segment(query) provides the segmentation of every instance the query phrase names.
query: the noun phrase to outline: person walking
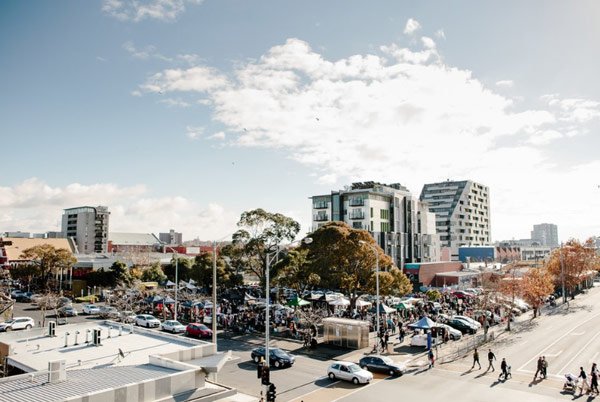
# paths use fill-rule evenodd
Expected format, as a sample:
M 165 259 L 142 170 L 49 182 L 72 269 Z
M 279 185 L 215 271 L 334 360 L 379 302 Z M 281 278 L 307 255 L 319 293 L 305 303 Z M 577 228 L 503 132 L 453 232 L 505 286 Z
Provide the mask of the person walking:
M 404 342 L 405 334 L 405 330 L 404 328 L 400 323 L 399 328 L 399 342 L 402 343 Z
M 538 374 L 541 374 L 539 375 L 543 376 L 543 361 L 541 356 L 540 356 L 537 361 L 537 366 L 536 371 L 534 375 L 534 382 L 537 378 Z
M 582 396 L 585 388 L 586 391 L 589 391 L 589 386 L 587 380 L 587 376 L 583 368 L 584 367 L 580 367 L 580 373 L 578 377 L 579 378 L 581 379 L 581 385 L 580 392 L 579 396 Z
M 386 353 L 389 353 L 389 331 L 390 330 L 386 331 L 384 338 L 384 342 L 385 348 Z
M 478 365 L 480 367 L 478 368 L 479 370 L 481 369 L 481 365 L 479 359 L 479 354 L 477 348 L 475 348 L 473 354 L 473 364 L 471 368 L 472 370 L 477 362 Z
M 590 373 L 591 382 L 590 391 L 598 395 L 600 393 L 598 389 L 598 381 L 599 371 L 598 371 L 596 363 L 593 363 Z
M 428 353 L 429 367 L 429 368 L 433 368 L 434 366 L 434 355 L 432 349 L 430 349 Z
M 493 360 L 496 360 L 496 356 L 495 355 L 492 351 L 493 350 L 489 349 L 488 356 L 488 360 L 489 364 L 487 370 L 488 372 L 491 367 L 492 371 L 495 371 L 495 369 L 493 365 Z
M 506 358 L 503 358 L 500 367 L 502 372 L 501 373 L 499 376 L 498 380 L 500 380 L 502 377 L 505 381 L 507 380 L 509 375 L 511 376 L 511 374 L 509 370 L 510 368 L 507 363 L 505 359 Z
M 544 356 L 542 356 L 542 374 L 544 379 L 548 378 L 547 377 L 547 371 L 548 363 Z

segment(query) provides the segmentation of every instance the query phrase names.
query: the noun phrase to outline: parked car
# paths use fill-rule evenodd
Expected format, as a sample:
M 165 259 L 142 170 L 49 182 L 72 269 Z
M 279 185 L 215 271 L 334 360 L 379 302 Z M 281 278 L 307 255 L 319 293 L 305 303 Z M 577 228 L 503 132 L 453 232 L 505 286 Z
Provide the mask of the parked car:
M 168 332 L 175 333 L 182 333 L 186 331 L 186 326 L 185 326 L 178 321 L 174 320 L 165 320 L 161 325 L 161 329 Z
M 205 325 L 200 323 L 191 323 L 186 326 L 185 334 L 188 336 L 202 338 L 208 338 L 212 337 L 212 330 Z
M 478 329 L 481 328 L 481 323 L 473 319 L 473 318 L 461 315 L 455 315 L 451 318 L 455 319 L 459 319 L 467 322 L 474 326 Z
M 458 330 L 462 333 L 464 334 L 466 333 L 475 334 L 477 330 L 477 328 L 471 324 L 466 321 L 458 319 L 453 318 L 447 322 L 448 325 Z
M 141 314 L 136 316 L 135 320 L 135 324 L 139 326 L 141 326 L 149 328 L 157 328 L 161 325 L 160 321 L 153 316 L 148 314 Z
M 119 313 L 117 309 L 113 307 L 109 306 L 103 306 L 101 307 L 100 308 L 99 315 L 101 318 L 108 319 L 115 319 L 119 318 Z
M 58 309 L 58 316 L 69 317 L 73 317 L 78 315 L 78 313 L 76 309 L 72 306 L 64 306 Z
M 295 357 L 282 350 L 278 348 L 269 348 L 269 354 L 270 358 L 269 365 L 278 368 L 286 367 L 287 366 L 291 367 L 295 361 Z M 265 358 L 265 347 L 259 347 L 251 350 L 251 357 L 254 362 L 258 363 Z
M 27 329 L 32 329 L 35 325 L 35 321 L 30 317 L 16 317 L 6 321 L 0 324 L 0 332 L 6 332 L 14 330 Z
M 438 326 L 446 329 L 451 340 L 459 340 L 462 336 L 462 332 L 446 324 L 444 324 L 438 323 Z
M 482 311 L 484 310 L 478 310 L 473 313 L 474 318 L 479 322 L 481 322 L 482 316 L 485 316 L 485 318 L 488 322 L 491 325 L 495 325 L 500 323 L 501 321 L 501 317 L 496 314 L 488 310 Z
M 133 311 L 123 311 L 119 313 L 119 321 L 123 322 L 124 323 L 135 323 L 137 316 Z
M 12 291 L 10 295 L 12 299 L 16 299 L 25 292 L 21 290 L 17 289 L 16 289 Z
M 453 295 L 459 299 L 473 298 L 475 295 L 468 292 L 462 291 L 455 291 L 454 290 Z
M 98 306 L 94 304 L 85 304 L 83 307 L 82 312 L 83 314 L 92 315 L 99 314 L 101 310 L 102 309 Z
M 72 304 L 72 300 L 66 297 L 60 297 L 58 300 L 58 307 L 69 306 L 73 305 Z
M 427 334 L 416 334 L 411 337 L 411 341 L 410 344 L 411 346 L 420 347 L 427 347 Z M 433 346 L 437 343 L 436 338 L 432 338 L 431 342 L 432 341 L 431 345 Z
M 367 384 L 371 382 L 373 378 L 373 374 L 354 363 L 341 361 L 339 362 L 335 362 L 330 365 L 327 370 L 327 376 L 332 380 L 338 379 L 352 382 L 355 384 Z
M 390 358 L 386 356 L 366 356 L 361 358 L 359 362 L 359 366 L 372 372 L 379 372 L 388 374 L 392 376 L 400 376 L 406 372 L 406 367 L 404 364 L 395 362 Z

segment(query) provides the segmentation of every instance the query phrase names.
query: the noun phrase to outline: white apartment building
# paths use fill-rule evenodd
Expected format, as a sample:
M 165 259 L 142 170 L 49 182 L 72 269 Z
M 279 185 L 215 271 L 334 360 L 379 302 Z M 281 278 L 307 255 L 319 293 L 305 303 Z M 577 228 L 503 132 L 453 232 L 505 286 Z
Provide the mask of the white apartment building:
M 75 242 L 77 252 L 81 254 L 104 253 L 108 252 L 108 237 L 109 217 L 110 213 L 106 206 L 91 207 L 87 206 L 65 209 L 62 218 L 62 232 L 64 237 L 71 239 Z
M 532 241 L 538 242 L 541 246 L 555 247 L 559 247 L 559 242 L 557 229 L 557 225 L 553 224 L 545 223 L 540 224 L 533 225 L 533 229 L 531 232 L 531 237 Z
M 343 190 L 333 191 L 329 194 L 310 197 L 312 201 L 312 231 L 331 221 L 341 221 L 356 229 L 368 230 L 389 257 L 390 256 L 398 267 L 403 267 L 405 263 L 418 262 L 438 262 L 440 257 L 439 242 L 435 229 L 435 214 L 429 212 L 428 206 L 411 195 L 407 188 L 397 183 L 388 185 L 369 181 L 367 182 L 354 183 Z
M 429 210 L 435 214 L 437 233 L 440 237 L 441 246 L 450 248 L 451 260 L 458 260 L 458 248 L 462 246 L 483 246 L 490 245 L 491 239 L 491 231 L 489 193 L 488 187 L 470 180 L 460 181 L 449 181 L 425 184 L 421 193 L 420 200 L 429 204 Z

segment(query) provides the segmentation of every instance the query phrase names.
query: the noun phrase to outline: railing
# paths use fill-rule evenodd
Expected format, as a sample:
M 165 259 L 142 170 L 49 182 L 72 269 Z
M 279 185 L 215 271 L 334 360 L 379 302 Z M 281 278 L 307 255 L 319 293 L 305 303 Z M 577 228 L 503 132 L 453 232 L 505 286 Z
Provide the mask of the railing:
M 313 208 L 316 209 L 324 209 L 328 208 L 328 202 L 324 201 L 313 202 Z
M 350 198 L 349 201 L 349 205 L 352 206 L 364 206 L 365 203 L 363 198 Z
M 328 215 L 324 214 L 316 214 L 318 215 L 314 215 L 313 220 L 316 221 L 325 221 L 329 220 Z
M 365 214 L 362 212 L 358 213 L 352 213 L 349 215 L 349 219 L 365 219 Z

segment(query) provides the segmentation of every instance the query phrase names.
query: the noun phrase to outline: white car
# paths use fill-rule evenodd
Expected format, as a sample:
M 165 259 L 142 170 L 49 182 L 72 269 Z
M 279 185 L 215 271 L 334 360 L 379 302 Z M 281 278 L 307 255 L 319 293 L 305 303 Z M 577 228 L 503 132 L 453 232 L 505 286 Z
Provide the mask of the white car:
M 91 315 L 100 313 L 100 307 L 94 304 L 85 304 L 82 310 L 83 314 Z
M 468 322 L 469 324 L 474 325 L 477 329 L 481 328 L 481 323 L 480 323 L 472 318 L 466 316 L 460 315 L 455 315 L 451 318 L 457 319 Z
M 372 373 L 363 369 L 358 365 L 356 363 L 339 361 L 341 362 L 335 362 L 330 365 L 327 371 L 327 376 L 332 380 L 340 379 L 341 380 L 350 381 L 355 384 L 366 384 L 372 381 L 373 377 Z
M 440 327 L 445 328 L 448 333 L 451 340 L 458 340 L 462 337 L 462 333 L 460 331 L 445 324 L 438 324 L 440 323 L 436 324 Z
M 11 330 L 30 329 L 35 326 L 35 321 L 30 317 L 16 317 L 6 321 L 0 324 L 0 331 L 4 332 L 13 331 Z
M 157 328 L 161 325 L 160 321 L 151 315 L 147 314 L 136 315 L 135 323 L 136 325 L 145 327 L 150 328 Z
M 186 326 L 175 320 L 167 320 L 162 323 L 161 328 L 164 331 L 175 333 L 182 333 L 186 331 Z
M 416 334 L 418 335 L 414 335 L 411 339 L 410 345 L 412 346 L 421 347 L 427 347 L 427 334 Z M 436 342 L 436 338 L 432 337 L 432 341 L 431 346 L 435 346 Z

